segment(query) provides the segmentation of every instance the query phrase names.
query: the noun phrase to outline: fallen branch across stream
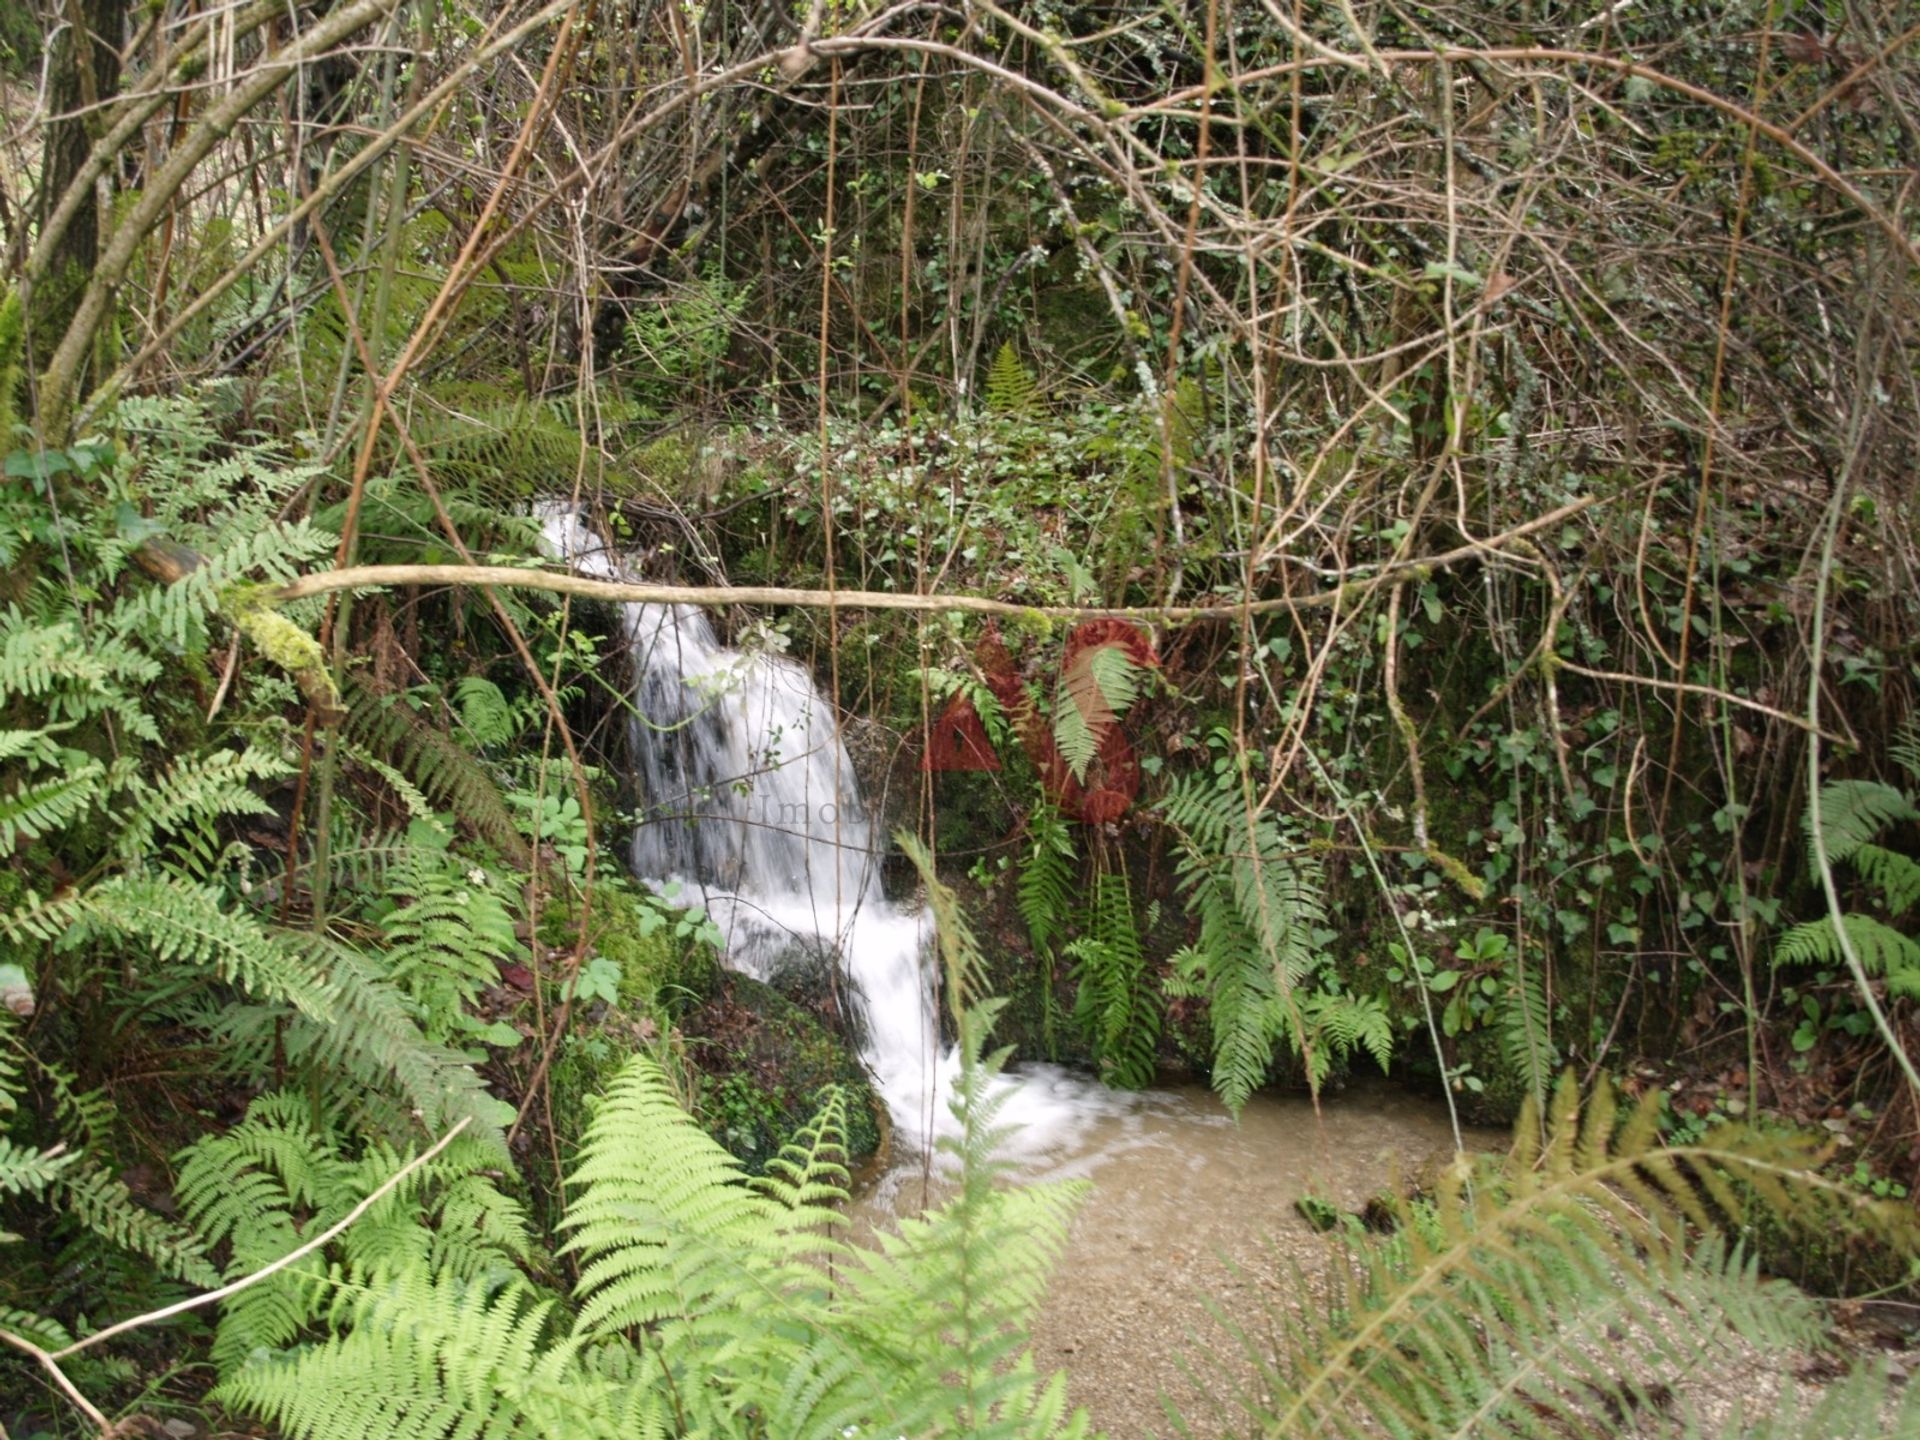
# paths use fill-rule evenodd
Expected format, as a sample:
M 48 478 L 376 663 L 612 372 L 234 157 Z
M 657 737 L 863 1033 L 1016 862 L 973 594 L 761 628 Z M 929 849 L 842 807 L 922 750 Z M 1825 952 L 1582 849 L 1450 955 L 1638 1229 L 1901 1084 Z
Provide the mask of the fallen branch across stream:
M 1336 608 L 1396 579 L 1421 578 L 1437 569 L 1497 553 L 1535 531 L 1560 523 L 1597 503 L 1600 497 L 1587 497 L 1562 506 L 1499 535 L 1474 541 L 1438 554 L 1372 567 L 1356 567 L 1341 585 L 1308 594 L 1241 599 L 1222 598 L 1210 604 L 1127 606 L 1028 604 L 975 595 L 762 586 L 691 586 L 594 579 L 562 571 L 510 566 L 452 565 L 379 565 L 339 568 L 298 577 L 271 594 L 280 604 L 342 591 L 400 586 L 437 585 L 531 589 L 614 603 L 680 604 L 711 607 L 735 605 L 897 610 L 928 613 L 963 612 L 1013 617 L 1034 616 L 1073 620 L 1120 617 L 1175 623 L 1233 616 Z

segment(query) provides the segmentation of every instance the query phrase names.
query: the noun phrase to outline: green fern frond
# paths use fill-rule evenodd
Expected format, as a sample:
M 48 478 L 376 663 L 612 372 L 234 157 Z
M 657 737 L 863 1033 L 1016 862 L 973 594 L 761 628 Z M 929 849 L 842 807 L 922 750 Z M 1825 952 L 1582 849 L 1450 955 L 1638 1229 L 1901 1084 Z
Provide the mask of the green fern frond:
M 158 836 L 233 815 L 273 813 L 271 805 L 252 788 L 258 783 L 287 775 L 292 768 L 279 757 L 250 746 L 243 751 L 215 750 L 182 758 L 152 782 L 136 774 L 129 785 L 116 850 L 123 860 L 133 861 L 152 852 Z
M 1888 745 L 1889 754 L 1902 769 L 1911 781 L 1920 783 L 1920 724 L 1909 723 L 1904 725 Z
M 584 1260 L 574 1316 L 500 1260 L 513 1246 L 460 1247 L 446 1237 L 517 1230 L 517 1209 L 470 1173 L 485 1152 L 461 1140 L 350 1228 L 330 1265 L 303 1263 L 231 1298 L 221 1319 L 219 1399 L 303 1440 L 360 1440 L 364 1436 L 760 1437 L 764 1440 L 835 1440 L 850 1433 L 1058 1440 L 1085 1435 L 1085 1416 L 1068 1413 L 1061 1377 L 1038 1377 L 1020 1332 L 1035 1312 L 1080 1186 L 1005 1189 L 991 1156 L 995 1060 L 980 1056 L 990 1005 L 962 1010 L 961 1136 L 948 1143 L 962 1161 L 959 1195 L 871 1252 L 856 1253 L 828 1233 L 841 1190 L 844 1099 L 836 1092 L 758 1188 L 677 1104 L 656 1063 L 639 1054 L 619 1072 L 594 1115 L 572 1190 L 571 1249 Z M 351 1163 L 300 1096 L 264 1096 L 229 1134 L 201 1141 L 180 1164 L 182 1207 L 232 1251 L 231 1274 L 285 1250 L 398 1169 L 404 1157 L 380 1147 Z M 944 935 L 954 991 L 982 967 L 972 936 L 962 927 Z M 935 915 L 953 915 L 950 893 L 934 891 Z
M 1886 975 L 1891 990 L 1920 998 L 1920 942 L 1869 916 L 1852 912 L 1842 917 L 1846 937 L 1869 975 Z M 1838 967 L 1846 964 L 1838 932 L 1831 916 L 1794 926 L 1777 942 L 1773 963 Z
M 9 1306 L 0 1303 L 0 1327 L 49 1351 L 56 1351 L 72 1343 L 74 1338 L 70 1332 L 55 1319 Z M 0 1237 L 0 1243 L 4 1243 L 5 1237 Z
M 25 730 L 0 730 L 0 764 L 19 760 L 30 770 L 61 762 L 63 755 L 67 753 L 54 740 L 55 733 L 71 727 L 62 726 Z
M 1731 1413 L 1717 1427 L 1704 1417 L 1690 1413 L 1685 1417 L 1683 1440 L 1810 1440 L 1814 1437 L 1902 1437 L 1920 1434 L 1920 1387 L 1897 1381 L 1887 1366 L 1858 1362 L 1836 1381 L 1804 1391 L 1786 1379 L 1778 1395 L 1761 1402 L 1758 1410 L 1751 1413 L 1744 1402 L 1736 1403 Z
M 496 683 L 482 676 L 468 676 L 459 681 L 455 689 L 455 698 L 462 724 L 481 748 L 508 744 L 527 729 L 530 717 L 527 707 L 513 705 Z
M 78 1152 L 58 1153 L 53 1150 L 30 1149 L 17 1144 L 4 1135 L 0 1135 L 0 1194 L 28 1194 L 37 1196 L 45 1192 L 58 1178 L 62 1171 L 74 1164 L 79 1158 Z
M 1820 820 L 1822 835 L 1829 862 L 1840 863 L 1850 860 L 1859 849 L 1892 824 L 1920 818 L 1920 811 L 1906 794 L 1889 785 L 1873 780 L 1842 780 L 1825 783 L 1820 790 Z M 1812 824 L 1811 810 L 1806 819 Z
M 1109 732 L 1139 695 L 1143 672 L 1124 648 L 1118 645 L 1100 645 L 1079 652 L 1063 674 L 1053 708 L 1053 731 L 1055 742 L 1076 780 L 1084 782 L 1087 769 Z
M 1017 904 L 1035 951 L 1050 952 L 1058 939 L 1073 927 L 1076 911 L 1077 856 L 1069 826 L 1056 809 L 1043 803 L 1036 805 L 1027 822 L 1031 846 L 1017 882 Z
M 451 515 L 469 536 L 502 534 L 518 528 L 507 517 L 530 496 L 551 492 L 555 475 L 572 475 L 581 457 L 582 429 L 579 408 L 563 400 L 529 399 L 492 382 L 467 382 L 429 387 L 419 393 L 409 423 L 411 439 L 443 488 L 443 505 L 456 494 L 474 506 L 464 515 Z M 412 503 L 423 498 L 409 475 L 381 492 L 376 510 L 389 519 L 412 519 L 423 542 L 445 543 L 432 509 Z M 385 530 L 388 548 L 407 535 L 404 528 Z M 590 418 L 584 430 L 591 437 L 598 422 Z
M 446 1043 L 456 1031 L 462 1013 L 486 987 L 498 983 L 500 967 L 521 951 L 512 915 L 484 869 L 471 873 L 445 855 L 407 865 L 399 877 L 401 890 L 410 897 L 381 922 L 389 946 L 383 960 L 388 977 L 413 1000 L 424 1020 L 423 1028 L 430 1042 Z
M 350 742 L 387 762 L 412 781 L 433 804 L 469 822 L 515 866 L 524 867 L 530 858 L 524 837 L 495 780 L 475 757 L 448 735 L 419 719 L 395 696 L 381 694 L 350 678 L 343 687 L 348 713 L 343 729 Z
M 1544 1103 L 1557 1058 L 1551 1035 L 1551 1012 L 1540 967 L 1522 967 L 1517 963 L 1502 979 L 1503 992 L 1500 998 L 1499 1019 L 1502 1050 L 1511 1072 L 1525 1081 L 1528 1093 L 1539 1103 Z
M 164 1273 L 198 1287 L 212 1289 L 221 1278 L 196 1238 L 162 1217 L 140 1206 L 124 1183 L 88 1160 L 76 1166 L 60 1170 L 54 1181 L 51 1197 L 55 1204 L 91 1232 L 151 1262 Z
M 361 509 L 363 559 L 403 563 L 441 555 L 448 546 L 437 507 L 411 474 L 375 476 L 366 483 Z M 505 552 L 527 555 L 539 553 L 538 528 L 526 515 L 514 513 L 525 503 L 527 493 L 544 493 L 554 471 L 544 471 L 532 491 L 517 488 L 514 483 L 478 469 L 458 477 L 441 492 L 440 505 L 471 546 L 486 543 Z M 346 521 L 346 500 L 316 510 L 315 523 L 323 529 L 336 529 Z M 571 472 L 571 460 L 561 473 Z
M 208 969 L 257 997 L 284 1001 L 310 1017 L 319 1018 L 333 1013 L 332 988 L 297 953 L 249 915 L 230 906 L 219 889 L 162 875 L 136 872 L 114 875 L 35 918 L 43 938 L 52 939 L 63 921 L 58 943 L 65 949 L 98 939 L 140 940 L 155 960 Z
M 0 793 L 0 852 L 11 853 L 19 841 L 40 839 L 68 826 L 104 797 L 107 766 L 78 752 L 68 751 L 69 763 L 62 773 L 38 781 L 24 780 L 9 792 Z
M 213 1393 L 219 1402 L 261 1417 L 297 1440 L 359 1440 L 374 1435 L 402 1440 L 436 1440 L 449 1435 L 538 1435 L 595 1440 L 663 1435 L 668 1411 L 644 1388 L 611 1384 L 579 1366 L 572 1346 L 547 1347 L 553 1303 L 516 1275 L 469 1282 L 413 1266 L 345 1290 L 332 1321 L 346 1332 L 287 1354 L 260 1354 L 232 1372 Z
M 422 791 L 398 769 L 365 749 L 350 742 L 342 742 L 342 753 L 377 774 L 401 805 L 410 820 L 422 822 L 441 833 L 445 833 L 442 817 Z M 406 848 L 375 842 L 380 849 Z
M 0 706 L 18 698 L 38 703 L 42 724 L 71 724 L 109 713 L 131 737 L 157 743 L 160 732 L 134 693 L 161 675 L 161 663 L 113 635 L 95 634 L 83 639 L 73 622 L 34 624 L 15 605 L 0 606 Z
M 369 1132 L 394 1136 L 441 1133 L 462 1119 L 470 1121 L 468 1134 L 493 1146 L 495 1165 L 504 1159 L 504 1126 L 512 1120 L 512 1107 L 492 1096 L 469 1058 L 426 1038 L 413 1006 L 368 953 L 318 936 L 287 936 L 287 943 L 301 946 L 311 963 L 329 973 L 336 983 L 330 1015 L 317 1019 L 277 1007 L 227 1008 L 213 1030 L 230 1047 L 234 1061 L 264 1075 L 277 1057 L 334 1081 L 330 1089 L 351 1103 Z
M 642 1054 L 629 1061 L 612 1083 L 590 1125 L 573 1183 L 581 1190 L 564 1223 L 574 1234 L 566 1249 L 581 1256 L 580 1323 L 589 1333 L 609 1333 L 666 1319 L 765 1308 L 780 1285 L 802 1279 L 788 1271 L 795 1257 L 781 1238 L 786 1232 L 785 1208 L 746 1188 L 739 1163 L 689 1120 L 654 1061 Z
M 1892 917 L 1902 916 L 1920 900 L 1920 862 L 1896 851 L 1871 843 L 1861 845 L 1851 856 L 1852 863 L 1863 879 L 1876 888 Z
M 236 1279 L 282 1257 L 314 1231 L 328 1227 L 405 1166 L 407 1155 L 378 1146 L 356 1161 L 342 1154 L 342 1131 L 318 1124 L 304 1096 L 278 1091 L 256 1099 L 241 1122 L 221 1135 L 206 1137 L 181 1154 L 176 1193 L 183 1212 L 208 1247 L 225 1245 L 230 1252 L 227 1273 Z M 519 1210 L 478 1169 L 499 1159 L 497 1147 L 462 1136 L 383 1199 L 340 1243 L 348 1274 L 361 1277 L 432 1264 L 440 1275 L 469 1280 L 498 1274 L 527 1252 L 525 1229 Z M 257 1352 L 290 1344 L 325 1316 L 337 1298 L 325 1254 L 315 1253 L 230 1298 L 223 1307 L 213 1357 L 225 1368 Z
M 1376 996 L 1358 996 L 1322 991 L 1302 995 L 1300 1005 L 1302 1022 L 1309 1039 L 1309 1060 L 1315 1085 L 1326 1081 L 1336 1060 L 1364 1051 L 1385 1071 L 1390 1067 L 1394 1035 L 1392 1021 L 1384 1001 Z M 1275 1027 L 1285 1025 L 1284 1015 L 1274 1017 Z
M 1305 1050 L 1311 1076 L 1326 1074 L 1334 1055 L 1323 1046 L 1316 1049 L 1298 989 L 1319 962 L 1311 936 L 1324 917 L 1321 873 L 1268 815 L 1249 818 L 1237 787 L 1197 777 L 1180 777 L 1171 788 L 1161 807 L 1180 837 L 1182 857 L 1177 866 L 1178 883 L 1199 926 L 1197 938 L 1174 957 L 1174 992 L 1206 999 L 1214 1047 L 1213 1084 L 1225 1104 L 1235 1112 L 1265 1078 L 1277 1044 Z M 1352 1037 L 1371 1052 L 1378 1032 L 1358 1000 L 1350 1012 L 1321 1000 L 1322 1014 L 1340 1016 L 1340 1027 L 1323 1038 Z
M 1076 999 L 1073 1019 L 1090 1046 L 1104 1079 L 1119 1088 L 1139 1088 L 1153 1081 L 1161 1015 L 1154 987 L 1148 983 L 1147 962 L 1135 922 L 1130 887 L 1123 869 L 1097 874 L 1088 911 L 1087 933 L 1065 947 L 1065 953 L 1075 961 Z
M 117 635 L 150 638 L 181 649 L 205 649 L 205 621 L 219 611 L 228 595 L 243 584 L 283 583 L 332 555 L 338 544 L 338 537 L 305 520 L 290 524 L 269 523 L 227 539 L 222 546 L 203 556 L 199 564 L 174 583 L 146 587 L 114 607 L 109 620 Z
M 1070 827 L 1056 808 L 1042 800 L 1037 803 L 1027 822 L 1031 845 L 1016 882 L 1016 905 L 1025 924 L 1037 959 L 1043 1041 L 1049 1058 L 1057 1058 L 1061 1017 L 1056 991 L 1055 952 L 1059 941 L 1079 924 L 1078 859 Z
M 846 1199 L 851 1176 L 845 1165 L 847 1100 L 839 1086 L 829 1086 L 822 1094 L 813 1117 L 784 1144 L 779 1154 L 768 1162 L 767 1173 L 749 1182 L 777 1203 L 797 1212 L 803 1211 L 831 1224 L 832 1212 L 824 1208 Z
M 1013 344 L 1009 341 L 1000 346 L 989 366 L 984 393 L 986 407 L 990 413 L 1010 418 L 1027 418 L 1036 415 L 1041 407 L 1042 395 L 1038 381 L 1021 360 Z

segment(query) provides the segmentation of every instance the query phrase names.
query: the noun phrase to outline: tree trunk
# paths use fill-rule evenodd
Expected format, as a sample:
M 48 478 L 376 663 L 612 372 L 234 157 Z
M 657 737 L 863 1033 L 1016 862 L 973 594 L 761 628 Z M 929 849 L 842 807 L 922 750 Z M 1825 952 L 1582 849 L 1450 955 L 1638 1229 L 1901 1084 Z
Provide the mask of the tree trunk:
M 120 46 L 125 40 L 129 0 L 64 0 L 62 23 L 49 25 L 47 119 L 37 219 L 43 226 L 83 166 L 105 119 L 100 103 L 115 95 L 120 81 Z M 114 184 L 112 170 L 94 187 L 57 243 L 44 280 L 35 288 L 26 321 L 30 373 L 38 375 L 66 330 L 100 254 L 102 194 Z

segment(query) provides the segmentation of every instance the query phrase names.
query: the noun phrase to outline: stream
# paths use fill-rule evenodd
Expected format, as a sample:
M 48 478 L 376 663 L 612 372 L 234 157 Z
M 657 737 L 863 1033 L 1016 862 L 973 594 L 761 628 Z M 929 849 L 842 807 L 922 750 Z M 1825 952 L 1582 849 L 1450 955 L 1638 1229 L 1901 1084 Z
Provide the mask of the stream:
M 705 614 L 694 607 L 626 604 L 621 619 L 636 691 L 629 736 L 645 808 L 631 846 L 633 872 L 680 902 L 702 904 L 722 933 L 728 965 L 764 980 L 796 965 L 835 963 L 865 1007 L 862 1057 L 891 1116 L 894 1168 L 868 1183 L 854 1203 L 856 1222 L 875 1226 L 941 1198 L 925 1161 L 933 1140 L 958 1128 L 947 1107 L 959 1060 L 939 1042 L 931 928 L 925 913 L 889 901 L 880 881 L 881 852 L 831 705 L 804 668 L 771 643 L 744 650 L 721 644 Z M 1253 1324 L 1247 1301 L 1292 1293 L 1290 1258 L 1313 1271 L 1326 1247 L 1292 1208 L 1308 1192 L 1349 1209 L 1454 1148 L 1445 1106 L 1414 1099 L 1384 1084 L 1356 1084 L 1315 1111 L 1308 1099 L 1256 1094 L 1237 1122 L 1201 1087 L 1124 1093 L 1062 1068 L 1036 1064 L 996 1078 L 1002 1157 L 1022 1179 L 1086 1178 L 1092 1182 L 1034 1336 L 1040 1368 L 1070 1370 L 1074 1395 L 1113 1436 L 1169 1435 L 1158 1396 L 1190 1394 L 1179 1365 L 1191 1336 L 1219 1360 L 1233 1353 L 1206 1310 L 1209 1295 Z M 553 503 L 539 513 L 549 551 L 583 574 L 623 580 L 635 571 L 568 506 Z M 1223 1425 L 1196 1417 L 1195 1433 L 1219 1433 Z
M 1209 1315 L 1209 1300 L 1259 1329 L 1259 1303 L 1299 1303 L 1292 1267 L 1313 1276 L 1325 1261 L 1330 1245 L 1296 1213 L 1293 1203 L 1307 1193 L 1355 1211 L 1372 1195 L 1451 1157 L 1454 1142 L 1445 1107 L 1380 1080 L 1366 1080 L 1325 1096 L 1318 1117 L 1309 1098 L 1257 1093 L 1236 1123 L 1207 1089 L 1195 1086 L 1139 1092 L 1085 1124 L 1055 1153 L 1021 1162 L 1017 1174 L 1027 1180 L 1082 1178 L 1091 1181 L 1032 1337 L 1039 1369 L 1067 1369 L 1072 1399 L 1088 1409 L 1097 1427 L 1115 1437 L 1176 1436 L 1160 1402 L 1163 1392 L 1180 1404 L 1195 1435 L 1221 1434 L 1229 1427 L 1197 1397 L 1181 1366 L 1193 1354 L 1207 1355 L 1215 1394 L 1250 1375 L 1231 1338 Z M 870 1184 L 852 1204 L 856 1225 L 881 1226 L 942 1198 L 938 1182 L 923 1184 L 921 1167 L 906 1164 Z M 1470 1134 L 1469 1145 L 1502 1145 L 1503 1134 Z

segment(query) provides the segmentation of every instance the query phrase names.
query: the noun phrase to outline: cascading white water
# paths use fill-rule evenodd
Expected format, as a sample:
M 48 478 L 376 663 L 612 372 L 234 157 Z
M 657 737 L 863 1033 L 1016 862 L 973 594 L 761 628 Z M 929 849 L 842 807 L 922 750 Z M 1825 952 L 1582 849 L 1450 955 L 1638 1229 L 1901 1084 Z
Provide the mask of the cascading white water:
M 802 666 L 767 647 L 746 652 L 720 645 L 705 614 L 694 606 L 623 605 L 623 629 L 636 677 L 635 714 L 629 722 L 645 807 L 631 845 L 633 872 L 688 903 L 702 903 L 721 932 L 729 965 L 764 980 L 792 961 L 836 961 L 863 1008 L 864 1059 L 893 1118 L 897 1150 L 918 1153 L 952 1123 L 947 1106 L 958 1057 L 939 1048 L 928 919 L 889 902 L 880 881 L 880 850 L 831 707 Z M 1008 1127 L 1007 1156 L 1035 1156 L 1051 1151 L 1092 1116 L 1123 1108 L 1123 1100 L 1080 1078 L 1043 1065 L 1010 1081 L 995 1123 Z M 611 579 L 630 578 L 625 565 L 567 504 L 542 509 L 543 534 L 553 553 L 581 573 Z

